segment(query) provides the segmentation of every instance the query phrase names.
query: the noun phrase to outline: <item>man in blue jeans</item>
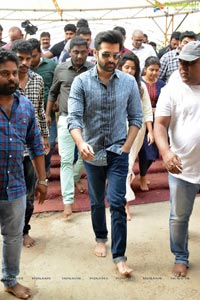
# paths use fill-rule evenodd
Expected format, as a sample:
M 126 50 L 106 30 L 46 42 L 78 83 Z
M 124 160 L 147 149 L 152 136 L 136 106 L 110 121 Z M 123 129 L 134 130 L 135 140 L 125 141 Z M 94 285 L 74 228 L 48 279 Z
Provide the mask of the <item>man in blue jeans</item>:
M 32 57 L 32 46 L 27 40 L 22 39 L 13 41 L 11 49 L 18 56 L 19 60 L 18 72 L 19 76 L 19 88 L 20 93 L 27 97 L 32 103 L 35 109 L 36 116 L 42 135 L 44 150 L 46 154 L 49 152 L 50 148 L 48 137 L 49 132 L 47 126 L 45 113 L 44 108 L 44 82 L 41 76 L 30 70 L 31 61 Z M 26 184 L 26 191 L 27 189 L 26 198 L 26 206 L 25 221 L 23 233 L 23 245 L 28 248 L 35 246 L 35 240 L 30 235 L 30 231 L 31 227 L 30 222 L 34 209 L 35 178 L 36 178 L 34 169 L 26 147 L 25 146 L 23 166 L 24 164 L 24 172 Z
M 94 55 L 97 61 L 97 65 L 90 70 L 76 77 L 73 81 L 68 102 L 68 128 L 74 140 L 78 147 L 79 152 L 84 161 L 88 182 L 89 193 L 91 204 L 92 223 L 97 243 L 95 249 L 95 254 L 99 257 L 106 257 L 106 251 L 107 231 L 104 200 L 106 192 L 110 205 L 111 219 L 111 224 L 112 254 L 114 263 L 116 263 L 119 273 L 123 275 L 130 275 L 133 270 L 126 265 L 126 259 L 125 252 L 126 248 L 127 228 L 125 206 L 126 180 L 128 169 L 128 154 L 132 144 L 142 123 L 142 118 L 141 103 L 137 85 L 134 78 L 116 69 L 117 64 L 123 44 L 122 35 L 117 31 L 113 30 L 99 33 L 95 39 L 95 44 Z M 129 128 L 127 135 L 127 119 Z M 106 191 L 106 180 L 108 182 Z
M 2 244 L 2 276 L 1 281 L 4 283 L 5 291 L 11 293 L 18 298 L 22 299 L 26 299 L 30 297 L 31 293 L 30 289 L 20 284 L 17 280 L 19 273 L 20 257 L 22 246 L 25 211 L 26 207 L 26 187 L 23 168 L 24 150 L 24 145 L 26 144 L 37 175 L 38 180 L 35 187 L 36 191 L 39 197 L 39 204 L 44 202 L 47 192 L 47 187 L 44 157 L 44 152 L 41 134 L 37 124 L 34 107 L 29 100 L 16 91 L 19 83 L 18 70 L 18 58 L 14 53 L 1 49 L 0 52 L 0 221 L 1 233 L 3 237 Z
M 200 148 L 200 62 L 200 41 L 192 41 L 183 47 L 179 55 L 179 70 L 174 72 L 168 82 L 167 86 L 162 89 L 156 109 L 155 130 L 155 138 L 165 166 L 169 173 L 170 203 L 171 201 L 170 218 L 170 238 L 171 250 L 175 257 L 175 263 L 172 271 L 175 276 L 180 277 L 186 277 L 189 264 L 188 237 L 188 231 L 189 219 L 191 215 L 195 198 L 200 189 L 200 162 L 199 158 Z

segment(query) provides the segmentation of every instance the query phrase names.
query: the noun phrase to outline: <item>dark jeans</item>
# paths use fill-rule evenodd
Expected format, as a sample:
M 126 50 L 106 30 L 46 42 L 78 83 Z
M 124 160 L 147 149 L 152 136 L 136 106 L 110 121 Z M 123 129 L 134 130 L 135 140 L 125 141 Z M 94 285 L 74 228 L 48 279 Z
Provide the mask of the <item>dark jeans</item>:
M 31 161 L 29 156 L 25 156 L 24 159 L 23 163 L 24 167 L 24 173 L 26 185 L 27 192 L 26 195 L 26 204 L 25 219 L 25 223 L 23 231 L 23 234 L 28 234 L 29 231 L 31 227 L 29 224 L 29 222 L 33 213 L 34 207 L 34 197 L 35 187 L 36 177 L 33 165 Z
M 55 118 L 52 122 L 52 126 L 47 128 L 49 129 L 49 136 L 48 140 L 49 138 L 50 148 L 50 152 L 46 155 L 45 156 L 45 169 L 47 173 L 50 170 L 51 158 L 54 153 L 56 143 L 57 133 L 57 125 L 56 120 Z
M 145 133 L 143 144 L 138 154 L 139 160 L 139 164 L 140 176 L 146 176 L 147 172 L 151 165 L 159 156 L 158 148 L 157 147 L 155 143 L 148 145 L 147 137 L 147 133 Z
M 112 243 L 111 247 L 113 259 L 115 263 L 126 260 L 125 254 L 127 235 L 127 225 L 125 208 L 126 202 L 125 198 L 126 188 L 126 180 L 128 169 L 128 153 L 122 153 L 122 156 L 111 152 L 107 152 L 107 166 L 95 166 L 88 163 L 84 162 L 88 180 L 88 188 L 91 205 L 91 211 L 92 223 L 97 242 L 106 242 L 108 233 L 106 224 L 105 205 L 104 198 L 106 193 L 110 205 L 111 221 L 111 237 Z M 106 179 L 108 180 L 107 191 L 106 190 Z

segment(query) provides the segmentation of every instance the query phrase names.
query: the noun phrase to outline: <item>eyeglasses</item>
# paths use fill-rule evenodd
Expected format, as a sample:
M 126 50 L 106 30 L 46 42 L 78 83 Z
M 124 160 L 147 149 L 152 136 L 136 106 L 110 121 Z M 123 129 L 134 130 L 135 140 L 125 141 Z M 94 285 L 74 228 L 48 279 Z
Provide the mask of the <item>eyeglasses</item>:
M 199 59 L 197 59 L 193 61 L 187 61 L 180 59 L 179 58 L 179 63 L 186 66 L 192 66 L 196 64 L 198 61 L 199 63 Z
M 113 59 L 118 60 L 120 57 L 120 53 L 116 53 L 112 54 L 108 52 L 105 52 L 101 53 L 102 57 L 105 58 L 110 58 L 112 55 Z

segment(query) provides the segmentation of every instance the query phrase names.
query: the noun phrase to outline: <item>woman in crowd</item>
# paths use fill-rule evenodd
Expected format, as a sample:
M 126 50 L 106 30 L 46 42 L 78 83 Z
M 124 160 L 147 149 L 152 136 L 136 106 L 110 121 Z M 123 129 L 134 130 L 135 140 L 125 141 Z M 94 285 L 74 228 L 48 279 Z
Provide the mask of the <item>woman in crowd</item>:
M 160 62 L 158 58 L 153 56 L 151 56 L 146 59 L 144 68 L 142 74 L 142 80 L 146 85 L 150 98 L 153 111 L 154 112 L 158 98 L 161 88 L 165 85 L 164 81 L 158 79 L 160 68 Z M 138 154 L 139 158 L 140 180 L 140 189 L 144 191 L 148 191 L 149 189 L 148 184 L 149 186 L 149 182 L 146 178 L 146 175 L 149 168 L 153 162 L 157 159 L 159 155 L 158 150 L 155 143 L 150 144 L 149 146 L 148 132 L 146 132 L 143 144 Z
M 137 136 L 131 148 L 129 156 L 129 169 L 127 178 L 126 195 L 127 204 L 126 206 L 127 220 L 131 220 L 131 216 L 130 214 L 128 202 L 135 199 L 135 195 L 131 187 L 132 182 L 134 178 L 133 167 L 136 158 L 141 147 L 143 143 L 144 136 L 147 129 L 148 134 L 147 135 L 148 143 L 151 144 L 154 142 L 154 138 L 153 134 L 152 125 L 153 117 L 151 104 L 147 89 L 144 83 L 140 81 L 140 70 L 139 59 L 135 54 L 131 53 L 124 53 L 121 57 L 118 63 L 118 69 L 135 77 L 139 90 L 141 98 L 143 114 L 143 126 L 139 131 Z

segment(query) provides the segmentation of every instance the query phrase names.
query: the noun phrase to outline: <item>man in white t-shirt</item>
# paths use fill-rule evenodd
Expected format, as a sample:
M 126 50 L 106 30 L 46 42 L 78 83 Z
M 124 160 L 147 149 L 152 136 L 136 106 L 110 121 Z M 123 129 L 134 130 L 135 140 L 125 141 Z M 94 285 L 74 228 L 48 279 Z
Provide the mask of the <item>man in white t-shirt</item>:
M 173 269 L 174 276 L 181 277 L 186 277 L 189 264 L 188 237 L 188 229 L 189 219 L 192 211 L 195 198 L 200 189 L 200 161 L 199 157 L 200 151 L 200 61 L 200 41 L 192 41 L 183 47 L 179 55 L 179 70 L 171 76 L 175 79 L 169 82 L 162 90 L 157 104 L 155 118 L 155 139 L 165 166 L 169 173 L 168 177 L 169 181 L 171 209 L 170 210 L 170 240 L 171 250 L 175 257 L 175 263 Z

